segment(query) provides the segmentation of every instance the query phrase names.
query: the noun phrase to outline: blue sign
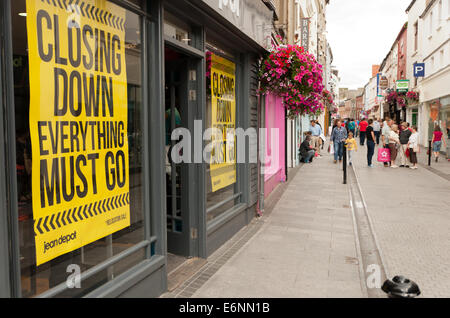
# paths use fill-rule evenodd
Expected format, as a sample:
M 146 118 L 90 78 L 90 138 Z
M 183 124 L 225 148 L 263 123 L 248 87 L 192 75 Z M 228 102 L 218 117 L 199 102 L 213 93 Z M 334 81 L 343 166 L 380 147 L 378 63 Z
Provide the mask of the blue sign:
M 417 63 L 415 64 L 414 65 L 414 77 L 418 78 L 419 77 L 425 77 L 425 63 Z

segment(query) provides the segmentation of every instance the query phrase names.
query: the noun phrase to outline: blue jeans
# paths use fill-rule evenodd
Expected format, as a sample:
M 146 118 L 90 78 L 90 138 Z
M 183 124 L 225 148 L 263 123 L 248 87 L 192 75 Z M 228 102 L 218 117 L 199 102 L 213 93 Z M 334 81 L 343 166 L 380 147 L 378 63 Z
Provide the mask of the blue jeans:
M 343 142 L 335 142 L 334 145 L 334 158 L 337 162 L 337 160 L 342 160 L 343 156 L 343 152 L 344 144 Z
M 374 155 L 375 149 L 375 143 L 373 141 L 369 141 L 368 139 L 367 144 L 368 150 L 367 155 L 368 165 L 371 166 L 372 164 L 372 160 Z
M 309 150 L 306 158 L 304 158 L 305 163 L 309 163 L 314 156 L 315 155 L 315 151 L 314 150 L 310 150 L 310 152 Z
M 360 145 L 364 146 L 366 137 L 366 132 L 360 132 Z

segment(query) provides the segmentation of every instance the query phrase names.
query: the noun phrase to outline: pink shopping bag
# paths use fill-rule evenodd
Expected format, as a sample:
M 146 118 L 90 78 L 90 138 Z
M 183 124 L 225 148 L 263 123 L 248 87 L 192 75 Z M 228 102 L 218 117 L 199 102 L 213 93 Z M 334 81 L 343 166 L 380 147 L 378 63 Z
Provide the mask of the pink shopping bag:
M 381 162 L 385 163 L 386 162 L 390 162 L 390 149 L 386 148 L 380 148 L 378 151 L 378 161 Z

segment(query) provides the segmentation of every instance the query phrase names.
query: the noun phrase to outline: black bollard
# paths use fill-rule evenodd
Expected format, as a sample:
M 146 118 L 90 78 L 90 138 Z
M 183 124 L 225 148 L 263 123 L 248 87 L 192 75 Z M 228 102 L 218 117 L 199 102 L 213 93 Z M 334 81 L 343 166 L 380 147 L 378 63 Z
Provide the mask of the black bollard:
M 347 150 L 346 146 L 347 146 L 345 142 L 343 144 L 343 184 L 347 184 Z
M 432 140 L 429 140 L 428 155 L 428 166 L 431 166 L 432 152 Z
M 383 284 L 382 289 L 388 296 L 390 298 L 413 298 L 418 297 L 421 293 L 419 286 L 414 282 L 402 276 L 395 276 L 392 280 L 388 280 Z

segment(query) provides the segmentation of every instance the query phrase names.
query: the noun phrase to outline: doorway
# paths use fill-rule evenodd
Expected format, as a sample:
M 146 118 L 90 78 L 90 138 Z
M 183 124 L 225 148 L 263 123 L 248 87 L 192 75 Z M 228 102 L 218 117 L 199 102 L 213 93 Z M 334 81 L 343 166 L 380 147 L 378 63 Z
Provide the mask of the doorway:
M 188 68 L 190 57 L 166 45 L 165 50 L 165 152 L 166 161 L 165 164 L 166 186 L 167 230 L 168 273 L 170 273 L 184 263 L 191 256 L 190 245 L 190 216 L 188 186 L 189 170 L 189 165 L 185 163 L 178 164 L 174 162 L 173 157 L 179 155 L 183 155 L 183 152 L 177 153 L 172 151 L 181 140 L 171 140 L 172 133 L 176 128 L 189 128 Z

